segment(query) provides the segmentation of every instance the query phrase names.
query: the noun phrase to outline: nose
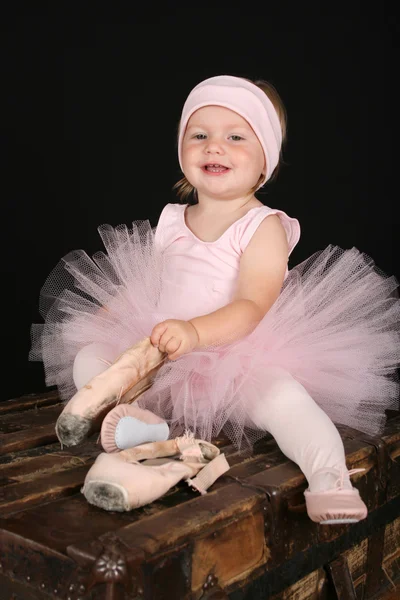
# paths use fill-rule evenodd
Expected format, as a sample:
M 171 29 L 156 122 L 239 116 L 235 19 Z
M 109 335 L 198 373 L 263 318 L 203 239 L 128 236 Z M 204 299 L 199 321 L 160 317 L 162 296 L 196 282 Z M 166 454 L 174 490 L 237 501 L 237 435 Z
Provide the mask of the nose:
M 218 154 L 220 155 L 224 153 L 223 146 L 217 139 L 213 138 L 208 138 L 207 143 L 205 147 L 205 152 L 208 154 Z

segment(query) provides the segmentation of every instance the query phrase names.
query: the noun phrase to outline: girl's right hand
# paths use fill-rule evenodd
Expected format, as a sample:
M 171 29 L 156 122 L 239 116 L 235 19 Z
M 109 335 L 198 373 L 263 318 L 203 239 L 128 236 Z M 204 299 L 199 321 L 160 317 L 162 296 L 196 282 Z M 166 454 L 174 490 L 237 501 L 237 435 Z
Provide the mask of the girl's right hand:
M 188 321 L 169 319 L 158 324 L 154 327 L 150 337 L 151 343 L 161 351 L 167 353 L 170 360 L 175 360 L 181 356 L 192 351 L 197 345 L 199 340 L 197 332 L 193 324 Z

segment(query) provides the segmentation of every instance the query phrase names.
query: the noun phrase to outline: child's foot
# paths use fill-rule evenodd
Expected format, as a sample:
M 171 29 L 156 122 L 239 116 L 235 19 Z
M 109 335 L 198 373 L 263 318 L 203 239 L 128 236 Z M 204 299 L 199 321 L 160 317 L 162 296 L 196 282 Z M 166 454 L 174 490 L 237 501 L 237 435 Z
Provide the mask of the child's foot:
M 319 476 L 325 473 L 330 475 L 337 474 L 336 484 L 333 488 L 326 490 L 311 491 L 313 477 L 311 478 L 310 487 L 305 493 L 306 504 L 308 515 L 312 521 L 322 524 L 348 524 L 355 523 L 367 517 L 367 508 L 360 496 L 358 490 L 354 488 L 350 485 L 344 486 L 343 481 L 344 476 L 334 469 L 329 468 L 320 470 L 313 475 Z M 354 469 L 348 472 L 349 476 L 355 473 L 363 471 L 365 469 Z
M 110 453 L 134 447 L 149 442 L 164 441 L 168 439 L 169 433 L 169 428 L 166 422 L 155 414 L 148 410 L 142 409 L 135 405 L 124 404 L 120 404 L 109 412 L 103 421 L 101 429 L 101 443 L 106 453 Z

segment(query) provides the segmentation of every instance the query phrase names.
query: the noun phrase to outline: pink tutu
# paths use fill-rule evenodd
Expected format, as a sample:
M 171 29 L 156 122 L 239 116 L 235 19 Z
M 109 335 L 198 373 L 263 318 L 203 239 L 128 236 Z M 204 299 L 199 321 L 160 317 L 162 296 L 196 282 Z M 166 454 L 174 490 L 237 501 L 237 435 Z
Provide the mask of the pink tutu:
M 291 270 L 278 299 L 250 336 L 231 344 L 200 349 L 162 366 L 152 387 L 139 401 L 141 407 L 149 409 L 169 422 L 173 436 L 189 427 L 199 438 L 210 440 L 223 430 L 238 446 L 246 439 L 252 441 L 265 434 L 246 428 L 246 405 L 251 398 L 262 397 L 269 366 L 283 368 L 299 381 L 335 423 L 345 424 L 370 434 L 379 434 L 385 422 L 385 409 L 397 408 L 398 386 L 396 371 L 400 358 L 399 334 L 400 308 L 396 293 L 397 283 L 393 277 L 387 277 L 376 268 L 372 260 L 355 249 L 345 251 L 332 245 Z M 162 288 L 163 258 L 154 241 L 154 231 L 147 221 L 134 223 L 132 228 L 103 226 L 99 230 L 107 253 L 98 253 L 91 258 L 82 251 L 70 253 L 51 274 L 42 288 L 40 309 L 46 324 L 33 326 L 30 360 L 43 360 L 47 385 L 56 385 L 64 399 L 68 399 L 76 392 L 72 377 L 73 362 L 78 350 L 92 343 L 112 344 L 118 353 L 150 334 L 155 324 L 168 318 L 179 318 L 179 304 L 173 313 L 162 312 Z

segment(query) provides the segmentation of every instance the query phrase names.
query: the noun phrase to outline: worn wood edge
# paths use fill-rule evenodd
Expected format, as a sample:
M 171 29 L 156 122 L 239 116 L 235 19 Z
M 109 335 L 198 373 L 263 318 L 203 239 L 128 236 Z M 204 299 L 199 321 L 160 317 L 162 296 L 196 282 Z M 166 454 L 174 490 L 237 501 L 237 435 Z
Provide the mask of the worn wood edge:
M 39 394 L 30 394 L 0 402 L 0 416 L 8 413 L 19 412 L 32 409 L 36 407 L 40 408 L 40 407 L 54 404 L 63 403 L 59 396 L 58 392 L 55 390 Z
M 21 412 L 12 412 L 2 415 L 0 425 L 11 426 L 9 425 L 19 426 L 28 424 L 33 425 L 35 421 L 43 425 L 52 423 L 55 424 L 62 410 L 64 405 L 59 403 L 45 405 L 38 408 L 35 406 Z M 12 434 L 0 429 L 2 437 Z M 19 430 L 14 431 L 22 434 L 26 428 L 26 427 Z
M 77 572 L 77 565 L 71 558 L 60 552 L 34 541 L 28 541 L 21 535 L 9 532 L 0 528 L 0 584 L 4 578 L 6 584 L 1 593 L 1 598 L 8 587 L 13 593 L 10 598 L 14 598 L 14 592 L 19 592 L 25 594 L 20 597 L 34 599 L 46 597 L 54 597 L 52 592 L 57 588 L 57 597 L 67 598 L 67 591 L 71 580 Z M 49 585 L 52 579 L 53 585 Z M 62 590 L 59 589 L 60 582 Z
M 38 446 L 4 454 L 0 456 L 0 469 L 5 468 L 13 464 L 17 464 L 27 462 L 27 463 L 32 459 L 49 454 L 55 454 L 61 449 L 59 441 L 51 443 L 44 446 Z
M 0 522 L 6 517 L 39 503 L 47 503 L 54 500 L 77 493 L 82 485 L 82 482 L 87 472 L 87 464 L 58 472 L 57 483 L 54 483 L 54 476 L 53 472 L 48 473 L 38 479 L 18 483 L 9 485 L 0 490 L 0 504 L 2 516 Z
M 43 454 L 37 454 L 21 456 L 17 453 L 14 454 L 11 461 L 2 463 L 0 461 L 0 481 L 5 479 L 16 480 L 10 483 L 15 483 L 26 480 L 32 480 L 40 477 L 48 471 L 45 465 L 53 461 L 54 466 L 58 464 L 62 467 L 72 460 L 76 459 L 85 458 L 89 456 L 96 457 L 101 451 L 94 443 L 89 442 L 79 447 L 73 447 L 62 450 L 58 444 L 46 446 L 50 450 Z M 71 468 L 76 465 L 71 462 Z
M 53 557 L 66 562 L 70 562 L 71 560 L 66 554 L 59 552 L 40 543 L 29 539 L 29 546 L 34 550 L 44 555 L 49 555 Z M 17 543 L 22 546 L 25 546 L 26 538 L 20 535 L 21 534 L 14 533 L 0 527 L 0 548 L 4 549 L 6 544 L 12 544 Z
M 38 445 L 45 445 L 57 441 L 54 422 L 45 425 L 34 427 L 24 432 L 24 436 L 21 440 L 21 432 L 12 433 L 5 435 L 0 438 L 0 456 L 11 452 L 15 452 L 32 448 Z
M 147 554 L 152 556 L 188 542 L 188 536 L 193 537 L 226 525 L 231 519 L 236 520 L 260 508 L 264 497 L 262 493 L 239 486 L 235 482 L 226 486 L 223 490 L 223 496 L 217 492 L 210 492 L 204 495 L 185 502 L 184 504 L 173 507 L 162 513 L 148 516 L 144 521 L 135 521 L 113 532 L 116 537 L 127 546 L 135 549 L 140 548 Z M 68 555 L 76 549 L 88 548 L 97 539 L 101 540 L 102 536 L 82 544 L 75 544 L 67 548 Z

